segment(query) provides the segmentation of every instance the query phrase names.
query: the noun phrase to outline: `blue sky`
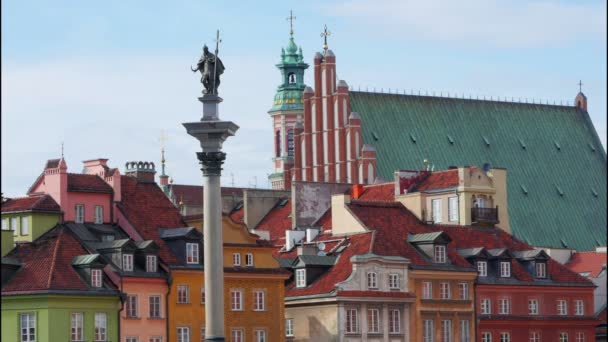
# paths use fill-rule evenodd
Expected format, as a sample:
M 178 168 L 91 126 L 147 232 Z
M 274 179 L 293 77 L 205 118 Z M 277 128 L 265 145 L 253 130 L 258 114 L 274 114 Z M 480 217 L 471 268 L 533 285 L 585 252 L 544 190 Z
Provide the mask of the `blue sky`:
M 580 78 L 589 101 L 589 112 L 606 149 L 606 1 L 545 1 L 485 0 L 441 1 L 437 0 L 255 1 L 2 1 L 2 192 L 9 196 L 22 196 L 40 173 L 46 160 L 59 157 L 64 141 L 66 161 L 71 172 L 81 172 L 83 160 L 106 157 L 111 165 L 122 168 L 127 160 L 150 160 L 160 164 L 160 131 L 167 131 L 167 170 L 178 184 L 200 184 L 202 180 L 195 153 L 199 148 L 196 141 L 185 133 L 181 123 L 200 119 L 201 114 L 199 77 L 188 70 L 199 58 L 203 42 L 212 46 L 216 28 L 222 31 L 220 55 L 227 68 L 219 91 L 224 100 L 220 108 L 221 117 L 241 125 L 238 133 L 223 146 L 228 155 L 222 179 L 223 185 L 268 187 L 267 174 L 271 173 L 272 142 L 271 123 L 268 113 L 280 75 L 275 66 L 288 39 L 289 25 L 285 18 L 294 10 L 296 43 L 302 47 L 307 63 L 321 49 L 323 24 L 332 32 L 328 42 L 337 57 L 338 77 L 356 88 L 394 89 L 535 99 L 573 103 Z M 305 77 L 308 85 L 312 80 L 310 71 Z

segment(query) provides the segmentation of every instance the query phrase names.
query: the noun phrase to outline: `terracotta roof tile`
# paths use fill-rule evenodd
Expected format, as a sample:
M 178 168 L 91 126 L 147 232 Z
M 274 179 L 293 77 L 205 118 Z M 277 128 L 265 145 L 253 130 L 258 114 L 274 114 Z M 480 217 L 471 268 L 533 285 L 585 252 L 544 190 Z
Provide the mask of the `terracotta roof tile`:
M 45 195 L 41 196 L 35 196 L 9 199 L 1 205 L 1 212 L 5 213 L 10 212 L 32 211 L 35 212 L 53 212 L 60 213 L 61 209 L 55 200 L 49 195 Z
M 393 182 L 389 183 L 386 183 L 374 185 L 368 185 L 364 187 L 364 191 L 358 199 L 363 200 L 372 200 L 391 201 L 395 201 L 395 186 Z
M 458 185 L 458 169 L 450 169 L 452 170 L 438 171 L 432 172 L 415 186 L 413 191 L 424 191 L 428 190 L 448 188 L 455 187 Z
M 270 241 L 278 240 L 285 237 L 285 231 L 292 228 L 291 209 L 291 200 L 289 200 L 282 206 L 278 205 L 278 204 L 265 215 L 255 228 L 257 230 L 269 231 Z
M 108 184 L 100 177 L 98 175 L 84 174 L 78 174 L 68 173 L 68 184 L 67 189 L 68 191 L 83 192 L 93 192 L 112 193 L 113 191 L 112 187 Z
M 237 210 L 235 210 L 230 213 L 229 216 L 232 221 L 239 224 L 244 224 L 244 206 L 240 206 L 242 207 Z
M 607 253 L 600 253 L 593 251 L 586 252 L 578 252 L 574 254 L 570 260 L 565 266 L 572 271 L 577 273 L 590 272 L 590 277 L 595 278 L 607 264 Z

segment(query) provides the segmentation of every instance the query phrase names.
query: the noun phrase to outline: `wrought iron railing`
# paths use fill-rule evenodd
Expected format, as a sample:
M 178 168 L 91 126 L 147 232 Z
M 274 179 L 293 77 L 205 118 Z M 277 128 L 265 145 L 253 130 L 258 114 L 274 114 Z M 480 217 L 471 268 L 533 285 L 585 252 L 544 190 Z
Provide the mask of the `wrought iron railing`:
M 499 223 L 498 216 L 498 205 L 494 208 L 471 208 L 471 217 L 472 223 L 487 223 L 494 224 Z

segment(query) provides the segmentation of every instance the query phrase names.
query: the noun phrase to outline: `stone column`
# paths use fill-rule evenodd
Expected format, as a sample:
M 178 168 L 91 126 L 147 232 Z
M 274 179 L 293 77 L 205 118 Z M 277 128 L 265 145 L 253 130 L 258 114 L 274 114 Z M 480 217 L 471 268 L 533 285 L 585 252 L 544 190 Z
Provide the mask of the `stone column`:
M 205 322 L 206 336 L 205 341 L 225 341 L 224 328 L 224 296 L 223 253 L 221 191 L 220 186 L 221 167 L 227 154 L 221 151 L 223 142 L 230 136 L 234 135 L 239 127 L 231 121 L 220 121 L 218 107 L 222 99 L 216 95 L 208 94 L 198 99 L 203 103 L 203 118 L 198 122 L 184 123 L 187 133 L 197 139 L 200 143 L 203 152 L 197 152 L 197 156 L 202 166 L 204 185 L 204 223 L 203 230 L 205 302 Z

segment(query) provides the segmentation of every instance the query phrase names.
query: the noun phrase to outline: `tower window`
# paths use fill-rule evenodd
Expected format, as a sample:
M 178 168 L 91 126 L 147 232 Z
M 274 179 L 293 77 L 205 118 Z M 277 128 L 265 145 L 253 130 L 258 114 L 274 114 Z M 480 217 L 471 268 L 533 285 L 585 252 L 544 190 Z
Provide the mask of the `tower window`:
M 288 155 L 289 157 L 293 157 L 294 155 L 294 133 L 293 129 L 289 129 L 287 132 L 287 141 Z
M 288 73 L 288 83 L 291 84 L 295 84 L 296 82 L 296 75 L 294 73 L 290 73 L 289 75 Z
M 280 131 L 276 131 L 275 140 L 275 147 L 276 157 L 280 157 L 281 155 L 281 133 Z

